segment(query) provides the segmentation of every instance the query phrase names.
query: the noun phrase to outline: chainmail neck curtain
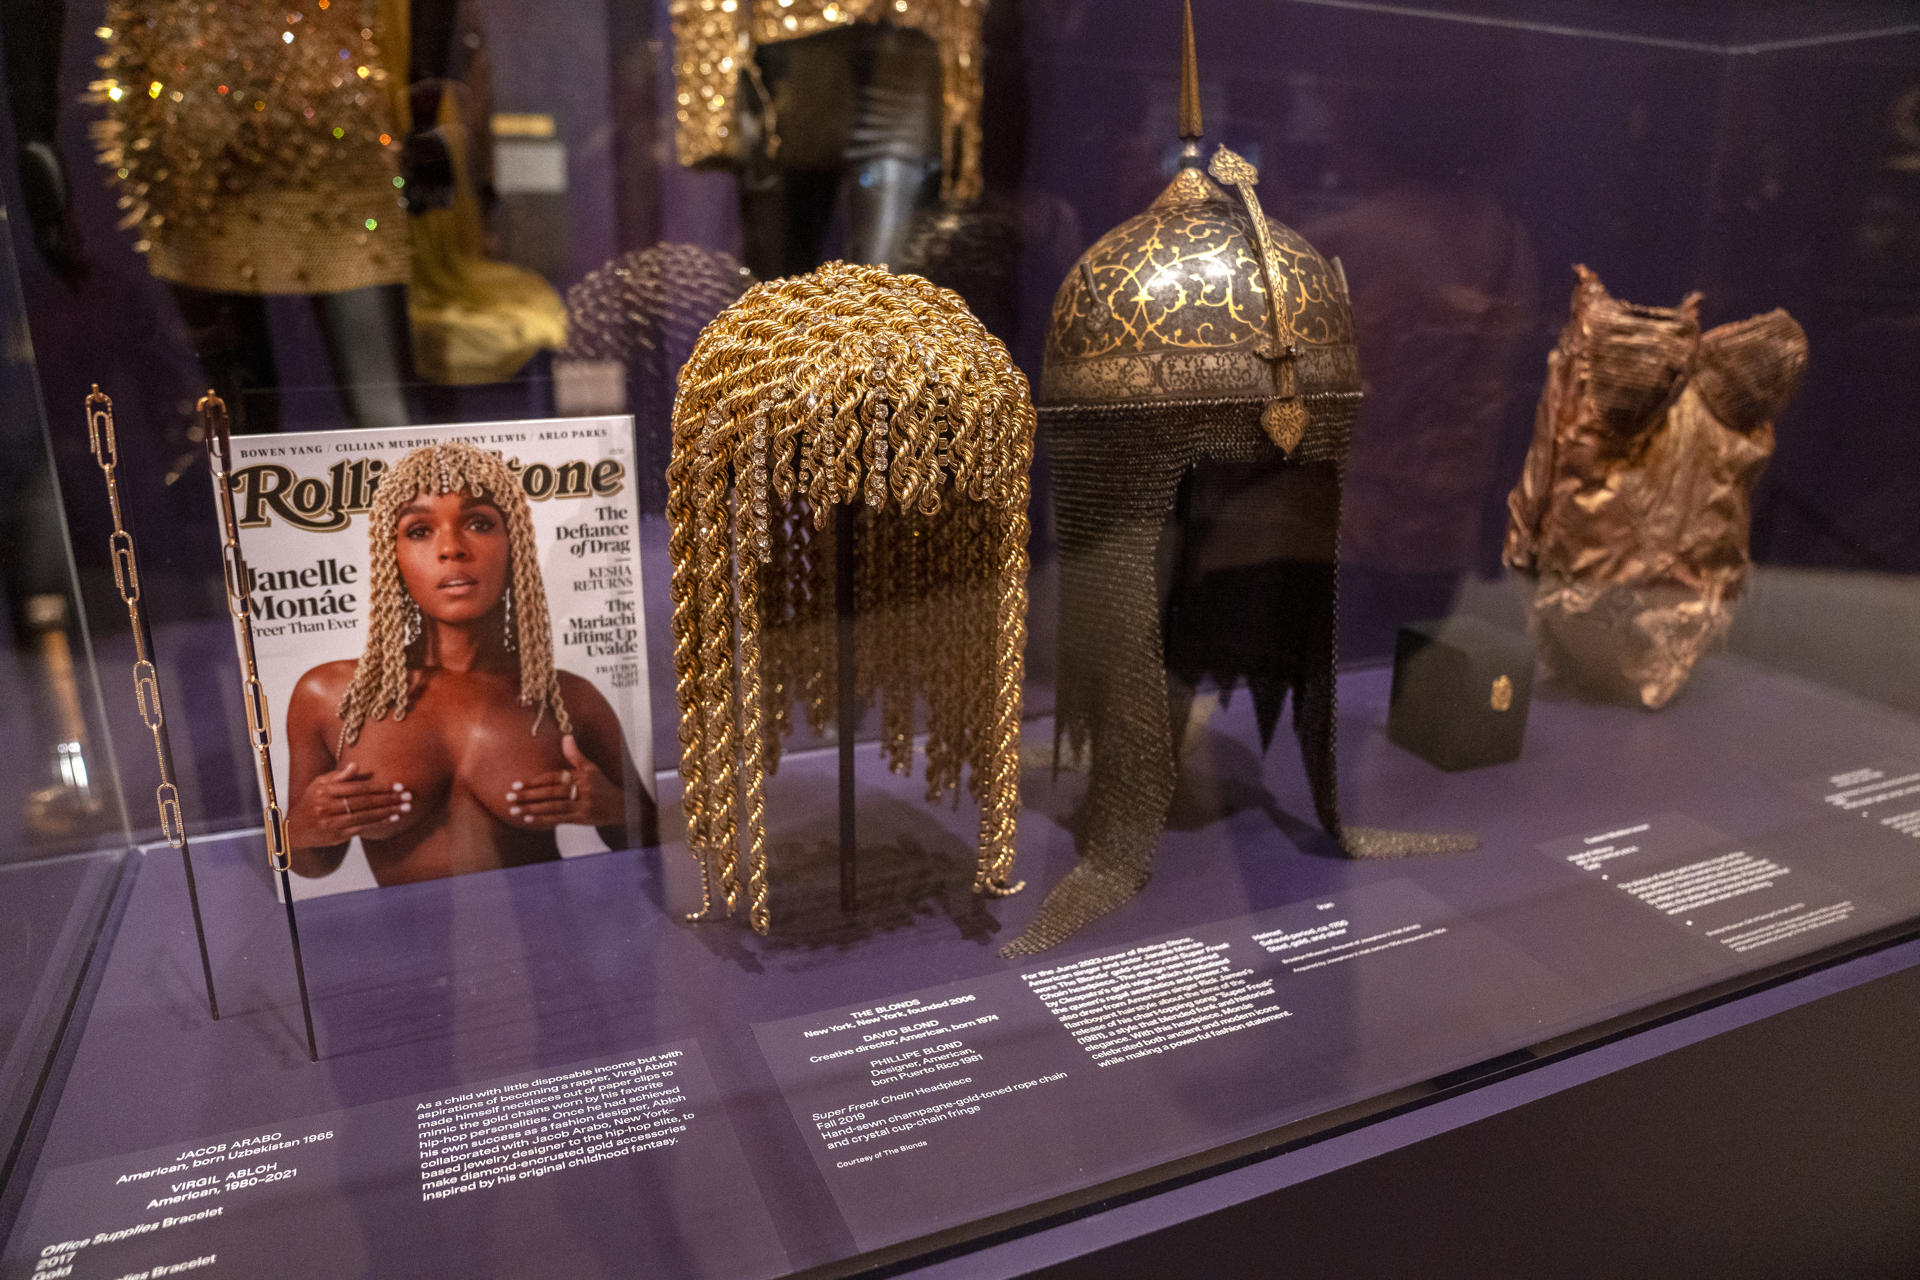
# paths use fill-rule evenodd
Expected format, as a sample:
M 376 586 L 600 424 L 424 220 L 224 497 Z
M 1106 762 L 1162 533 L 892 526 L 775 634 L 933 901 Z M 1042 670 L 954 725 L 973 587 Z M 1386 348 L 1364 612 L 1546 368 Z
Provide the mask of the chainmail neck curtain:
M 1177 781 L 1168 675 L 1251 685 L 1265 738 L 1288 693 L 1317 818 L 1351 856 L 1378 857 L 1472 847 L 1471 837 L 1423 835 L 1345 825 L 1339 808 L 1336 776 L 1337 537 L 1342 469 L 1361 396 L 1350 304 L 1342 269 L 1260 208 L 1255 167 L 1224 147 L 1203 158 L 1199 91 L 1190 10 L 1185 17 L 1179 109 L 1183 167 L 1147 211 L 1112 230 L 1088 250 L 1058 289 L 1046 342 L 1039 415 L 1050 448 L 1059 542 L 1060 606 L 1056 734 L 1092 752 L 1078 864 L 1049 894 L 1033 921 L 1002 953 L 1013 958 L 1050 948 L 1133 897 L 1147 882 Z M 1275 501 L 1293 507 L 1290 546 L 1263 571 L 1202 578 L 1179 565 L 1176 497 L 1195 469 L 1222 466 L 1276 472 Z
M 703 917 L 745 908 L 754 929 L 765 934 L 771 922 L 764 788 L 797 712 L 819 731 L 835 720 L 835 507 L 853 504 L 859 698 L 880 707 L 880 751 L 894 772 L 911 772 L 916 734 L 921 731 L 929 802 L 965 786 L 981 811 L 974 891 L 995 896 L 1018 890 L 1013 880 L 1025 628 L 1029 481 L 1035 418 L 1024 376 L 956 295 L 915 276 L 832 262 L 809 274 L 756 285 L 705 328 L 680 376 L 668 477 L 673 640 L 688 845 L 703 866 Z

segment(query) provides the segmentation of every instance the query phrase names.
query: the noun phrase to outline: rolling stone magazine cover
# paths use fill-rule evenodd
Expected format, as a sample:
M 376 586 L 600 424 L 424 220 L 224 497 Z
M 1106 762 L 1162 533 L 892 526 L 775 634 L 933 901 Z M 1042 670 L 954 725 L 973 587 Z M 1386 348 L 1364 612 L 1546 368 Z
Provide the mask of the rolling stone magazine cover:
M 631 418 L 607 417 L 235 437 L 231 484 L 250 583 L 256 656 L 272 722 L 274 784 L 289 824 L 296 899 L 648 844 L 656 837 Z

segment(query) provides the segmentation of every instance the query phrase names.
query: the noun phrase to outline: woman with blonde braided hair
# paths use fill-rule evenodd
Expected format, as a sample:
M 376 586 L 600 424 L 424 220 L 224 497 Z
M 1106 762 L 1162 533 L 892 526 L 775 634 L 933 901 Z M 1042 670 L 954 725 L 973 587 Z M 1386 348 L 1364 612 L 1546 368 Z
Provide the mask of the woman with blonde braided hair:
M 573 822 L 595 826 L 611 847 L 625 847 L 630 795 L 652 825 L 651 802 L 639 787 L 615 711 L 587 680 L 554 668 L 552 631 L 528 501 L 515 474 L 499 456 L 460 442 L 415 449 L 381 476 L 370 512 L 365 649 L 359 659 L 325 663 L 304 674 L 288 707 L 292 865 L 297 874 L 323 877 L 339 867 L 354 836 L 362 840 L 375 880 L 383 885 L 557 859 L 556 827 Z
M 880 708 L 882 756 L 897 773 L 910 772 L 916 735 L 923 732 L 929 802 L 966 784 L 981 813 L 975 892 L 998 896 L 1018 889 L 1012 880 L 1025 626 L 1029 479 L 1035 418 L 1024 376 L 956 295 L 915 276 L 832 262 L 812 273 L 756 285 L 704 330 L 680 376 L 668 477 L 673 638 L 689 845 L 710 875 L 702 915 L 745 909 L 755 930 L 765 933 L 771 918 L 763 775 L 777 768 L 794 703 L 817 730 L 835 715 L 835 507 L 852 505 L 858 694 Z

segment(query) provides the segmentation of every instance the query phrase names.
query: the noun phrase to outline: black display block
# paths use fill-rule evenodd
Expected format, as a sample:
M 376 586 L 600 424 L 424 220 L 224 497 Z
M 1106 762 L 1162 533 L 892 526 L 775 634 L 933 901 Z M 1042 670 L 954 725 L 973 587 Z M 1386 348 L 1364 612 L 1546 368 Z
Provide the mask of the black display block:
M 1388 733 L 1391 741 L 1446 771 L 1459 771 L 1515 761 L 1521 753 L 1531 698 L 1534 654 L 1528 638 L 1468 616 L 1406 625 L 1398 633 L 1390 698 Z

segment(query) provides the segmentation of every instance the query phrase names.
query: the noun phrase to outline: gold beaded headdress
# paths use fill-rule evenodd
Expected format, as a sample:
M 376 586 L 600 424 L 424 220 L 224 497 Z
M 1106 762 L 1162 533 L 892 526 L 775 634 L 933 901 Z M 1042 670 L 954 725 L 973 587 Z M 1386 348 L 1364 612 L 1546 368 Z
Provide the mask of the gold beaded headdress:
M 703 916 L 715 907 L 704 867 L 718 865 L 720 904 L 730 916 L 744 888 L 753 928 L 769 929 L 763 773 L 776 769 L 795 702 L 817 730 L 835 718 L 835 506 L 853 503 L 860 697 L 881 708 L 881 752 L 897 773 L 911 770 L 918 704 L 924 704 L 926 778 L 930 802 L 966 783 L 981 812 L 975 892 L 1010 893 L 1018 792 L 1018 750 L 1025 631 L 1029 477 L 1035 419 L 1024 375 L 956 295 L 915 276 L 832 262 L 810 274 L 756 285 L 704 330 L 680 376 L 668 478 L 673 635 L 688 845 L 703 865 Z

